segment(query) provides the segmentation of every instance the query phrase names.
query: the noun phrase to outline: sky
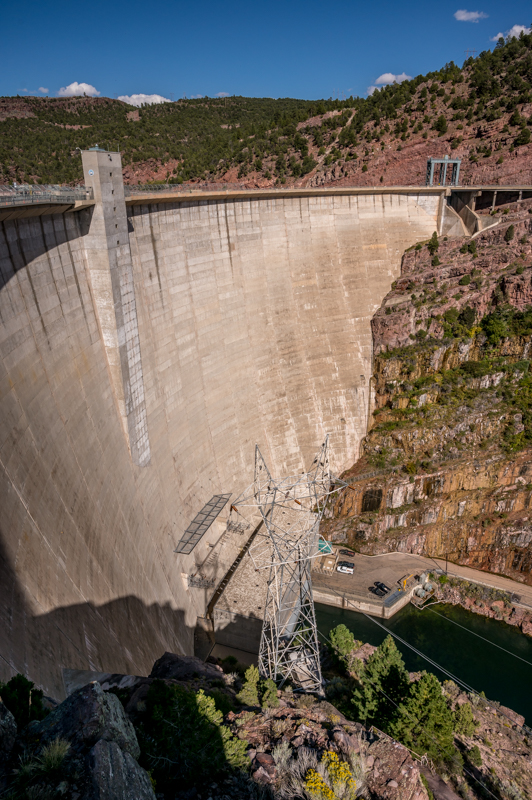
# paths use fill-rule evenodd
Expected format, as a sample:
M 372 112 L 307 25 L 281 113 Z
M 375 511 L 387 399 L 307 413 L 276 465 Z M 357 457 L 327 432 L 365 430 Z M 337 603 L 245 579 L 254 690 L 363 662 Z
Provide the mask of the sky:
M 224 0 L 182 0 L 141 2 L 134 0 L 80 2 L 40 0 L 10 0 L 0 12 L 3 45 L 0 96 L 27 95 L 66 96 L 85 93 L 94 96 L 118 97 L 137 104 L 146 99 L 236 95 L 255 97 L 292 97 L 310 99 L 349 96 L 364 96 L 387 83 L 439 69 L 449 60 L 461 65 L 468 51 L 493 49 L 497 38 L 532 24 L 532 7 L 529 0 L 485 1 L 469 5 L 449 0 L 413 0 L 405 2 L 354 0 Z

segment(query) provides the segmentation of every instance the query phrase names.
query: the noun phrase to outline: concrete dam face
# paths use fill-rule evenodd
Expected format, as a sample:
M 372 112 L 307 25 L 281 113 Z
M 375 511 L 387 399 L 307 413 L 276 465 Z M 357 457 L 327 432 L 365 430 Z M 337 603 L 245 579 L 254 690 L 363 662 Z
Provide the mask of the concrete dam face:
M 186 527 L 213 495 L 239 493 L 252 481 L 255 442 L 277 476 L 304 470 L 329 432 L 335 473 L 353 464 L 367 426 L 372 355 L 370 320 L 398 273 L 403 249 L 430 236 L 437 226 L 440 196 L 423 190 L 297 194 L 274 196 L 168 198 L 157 203 L 138 195 L 125 200 L 118 154 L 84 153 L 86 182 L 94 187 L 95 204 L 79 211 L 0 221 L 0 679 L 22 671 L 55 698 L 64 696 L 61 668 L 145 674 L 163 652 L 193 653 L 193 629 L 214 590 L 190 587 L 186 579 L 200 567 L 215 586 L 242 547 L 243 535 L 226 532 L 223 512 L 189 556 L 173 552 Z

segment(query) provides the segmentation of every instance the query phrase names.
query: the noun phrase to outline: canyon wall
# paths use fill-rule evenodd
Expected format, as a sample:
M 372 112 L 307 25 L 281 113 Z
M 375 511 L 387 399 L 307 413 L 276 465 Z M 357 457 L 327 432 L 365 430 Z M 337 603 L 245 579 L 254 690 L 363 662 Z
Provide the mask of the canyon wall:
M 254 444 L 258 443 L 276 475 L 304 469 L 328 432 L 336 472 L 353 463 L 366 430 L 372 362 L 371 317 L 399 273 L 403 249 L 431 235 L 437 224 L 439 196 L 421 191 L 413 193 L 227 200 L 209 199 L 133 205 L 127 209 L 129 283 L 123 309 L 106 284 L 105 267 L 91 237 L 100 209 L 0 222 L 0 679 L 22 671 L 53 696 L 62 697 L 61 667 L 143 674 L 163 651 L 192 652 L 194 624 L 212 591 L 188 588 L 183 577 L 199 570 L 216 582 L 244 542 L 238 533 L 224 534 L 223 547 L 209 548 L 224 533 L 224 514 L 188 557 L 173 552 L 186 526 L 213 494 L 240 492 L 253 478 Z M 136 458 L 123 414 L 136 401 L 147 424 L 148 444 Z M 135 374 L 136 397 L 120 396 L 113 353 L 127 347 L 127 374 Z M 115 313 L 116 342 L 103 323 Z

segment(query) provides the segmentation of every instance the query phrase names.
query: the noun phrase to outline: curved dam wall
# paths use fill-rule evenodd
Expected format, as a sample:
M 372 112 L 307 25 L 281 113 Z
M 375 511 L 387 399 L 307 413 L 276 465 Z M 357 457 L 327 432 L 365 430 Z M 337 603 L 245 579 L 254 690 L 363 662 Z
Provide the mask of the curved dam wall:
M 62 697 L 61 667 L 144 674 L 163 651 L 193 652 L 193 629 L 213 590 L 188 588 L 184 577 L 199 570 L 217 582 L 244 542 L 239 534 L 224 534 L 224 513 L 188 557 L 173 551 L 186 526 L 213 494 L 240 493 L 253 479 L 254 444 L 258 443 L 274 474 L 281 475 L 307 467 L 327 432 L 331 434 L 333 468 L 338 472 L 354 462 L 367 422 L 372 354 L 370 320 L 399 271 L 402 251 L 437 228 L 439 196 L 422 192 L 303 197 L 190 200 L 151 204 L 132 198 L 122 221 L 111 224 L 101 203 L 85 211 L 0 223 L 0 679 L 21 670 L 53 696 Z M 101 221 L 120 232 L 117 265 L 122 270 L 120 303 L 105 273 L 114 270 L 94 245 L 94 231 Z M 128 374 L 123 393 L 116 375 Z M 114 318 L 115 340 L 106 324 Z

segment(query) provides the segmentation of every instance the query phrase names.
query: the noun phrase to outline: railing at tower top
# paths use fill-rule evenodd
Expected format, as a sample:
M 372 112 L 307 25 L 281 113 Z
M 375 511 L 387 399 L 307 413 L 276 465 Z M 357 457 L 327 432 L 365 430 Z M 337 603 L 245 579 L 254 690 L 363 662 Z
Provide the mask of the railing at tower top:
M 74 187 L 68 187 L 57 185 L 26 185 L 15 186 L 0 185 L 0 207 L 29 205 L 36 204 L 53 204 L 68 205 L 80 201 L 93 200 L 93 188 L 84 186 Z

